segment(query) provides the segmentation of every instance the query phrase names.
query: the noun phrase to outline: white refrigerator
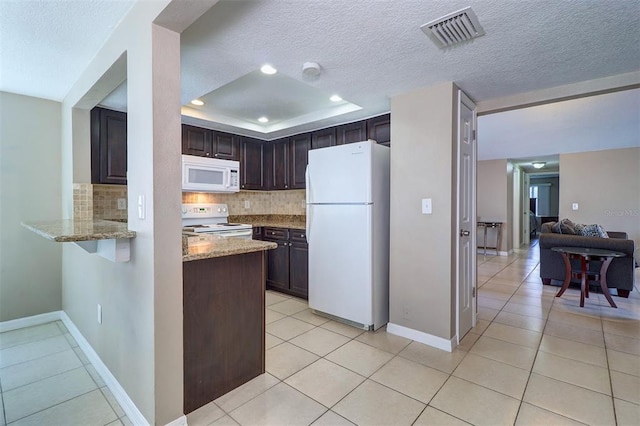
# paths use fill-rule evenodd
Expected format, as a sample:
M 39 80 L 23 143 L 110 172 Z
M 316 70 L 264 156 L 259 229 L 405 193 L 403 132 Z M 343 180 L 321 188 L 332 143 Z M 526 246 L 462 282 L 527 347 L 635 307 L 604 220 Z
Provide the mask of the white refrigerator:
M 378 329 L 389 321 L 389 171 L 390 149 L 371 140 L 309 151 L 306 183 L 307 223 L 307 237 L 309 248 L 309 306 L 313 310 L 366 329 Z

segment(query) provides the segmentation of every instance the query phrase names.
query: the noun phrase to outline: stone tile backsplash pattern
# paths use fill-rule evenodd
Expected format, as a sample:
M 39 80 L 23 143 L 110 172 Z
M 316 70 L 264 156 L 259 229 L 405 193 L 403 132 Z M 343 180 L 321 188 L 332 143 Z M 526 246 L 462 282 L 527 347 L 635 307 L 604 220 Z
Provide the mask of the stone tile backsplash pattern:
M 183 203 L 226 203 L 229 207 L 230 215 L 306 215 L 305 196 L 305 190 L 288 190 L 286 191 L 242 191 L 238 193 L 224 194 L 200 193 L 183 193 Z M 249 208 L 245 208 L 245 201 L 249 201 Z
M 127 220 L 127 209 L 119 210 L 117 207 L 117 201 L 121 198 L 127 199 L 127 187 L 122 185 L 100 185 L 73 183 L 74 213 L 73 218 L 77 220 L 102 219 L 112 219 Z
M 287 191 L 242 191 L 238 193 L 224 194 L 200 193 L 183 193 L 182 199 L 183 203 L 227 203 L 231 215 L 306 215 L 305 198 L 305 190 L 289 190 Z M 113 185 L 81 184 L 77 183 L 73 185 L 74 209 L 74 219 L 80 220 L 95 219 L 127 219 L 127 210 L 118 210 L 116 201 L 120 198 L 127 199 L 127 187 L 122 185 Z M 249 201 L 249 208 L 245 208 L 245 201 Z

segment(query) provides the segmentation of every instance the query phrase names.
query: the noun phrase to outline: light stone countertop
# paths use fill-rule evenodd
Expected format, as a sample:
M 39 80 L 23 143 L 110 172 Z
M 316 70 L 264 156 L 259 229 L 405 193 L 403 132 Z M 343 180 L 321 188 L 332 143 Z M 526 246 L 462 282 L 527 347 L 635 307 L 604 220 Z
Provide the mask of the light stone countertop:
M 201 235 L 191 236 L 183 234 L 183 262 L 197 260 L 219 257 L 249 253 L 259 251 L 264 251 L 277 248 L 277 243 L 264 241 L 208 235 Z
M 47 239 L 57 242 L 73 242 L 90 241 L 110 239 L 128 239 L 136 237 L 136 232 L 128 230 L 128 224 L 124 223 L 105 220 L 77 220 L 69 219 L 66 220 L 23 222 L 20 224 L 35 233 Z

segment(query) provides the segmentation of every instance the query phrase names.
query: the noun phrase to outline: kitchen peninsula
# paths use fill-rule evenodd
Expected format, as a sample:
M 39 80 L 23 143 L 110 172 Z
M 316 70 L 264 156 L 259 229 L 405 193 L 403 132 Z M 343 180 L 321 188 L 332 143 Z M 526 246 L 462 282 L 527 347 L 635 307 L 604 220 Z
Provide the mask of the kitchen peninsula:
M 277 243 L 219 236 L 183 236 L 183 307 L 184 383 L 184 413 L 189 413 L 219 397 L 265 372 L 265 307 L 266 251 L 277 247 Z

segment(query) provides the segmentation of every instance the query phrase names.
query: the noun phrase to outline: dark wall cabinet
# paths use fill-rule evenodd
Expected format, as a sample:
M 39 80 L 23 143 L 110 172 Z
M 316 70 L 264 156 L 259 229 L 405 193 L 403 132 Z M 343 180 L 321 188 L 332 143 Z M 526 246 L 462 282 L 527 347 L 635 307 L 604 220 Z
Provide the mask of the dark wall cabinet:
M 126 184 L 127 162 L 127 117 L 125 113 L 95 107 L 91 112 L 91 156 L 92 184 Z
M 337 136 L 336 139 L 336 143 L 339 145 L 358 142 L 367 140 L 366 120 L 342 125 L 336 127 Z
M 308 161 L 308 153 L 311 148 L 311 134 L 309 133 L 299 135 L 289 138 L 289 187 L 292 189 L 306 189 L 306 168 Z
M 240 159 L 241 189 L 254 190 L 260 190 L 265 189 L 264 154 L 264 145 L 262 141 L 255 139 L 247 138 L 243 138 L 240 147 Z
M 277 249 L 267 251 L 267 276 L 266 283 L 267 287 L 302 298 L 308 298 L 308 247 L 305 232 L 300 230 L 282 228 L 264 227 L 262 233 L 262 239 L 266 241 L 271 241 L 278 244 Z
M 380 144 L 390 146 L 390 133 L 391 127 L 390 114 L 386 114 L 381 116 L 372 118 L 367 120 L 367 124 L 368 138 L 375 140 Z
M 271 142 L 265 143 L 265 158 L 266 160 L 265 169 L 267 177 L 266 180 L 266 189 L 271 190 L 276 190 L 289 189 L 289 179 L 290 175 L 289 166 L 289 139 L 281 139 Z
M 336 145 L 336 130 L 335 126 L 330 128 L 324 129 L 312 132 L 311 149 L 315 149 L 327 147 Z
M 240 137 L 235 135 L 211 130 L 184 124 L 182 126 L 182 152 L 183 154 L 232 160 L 240 160 Z

